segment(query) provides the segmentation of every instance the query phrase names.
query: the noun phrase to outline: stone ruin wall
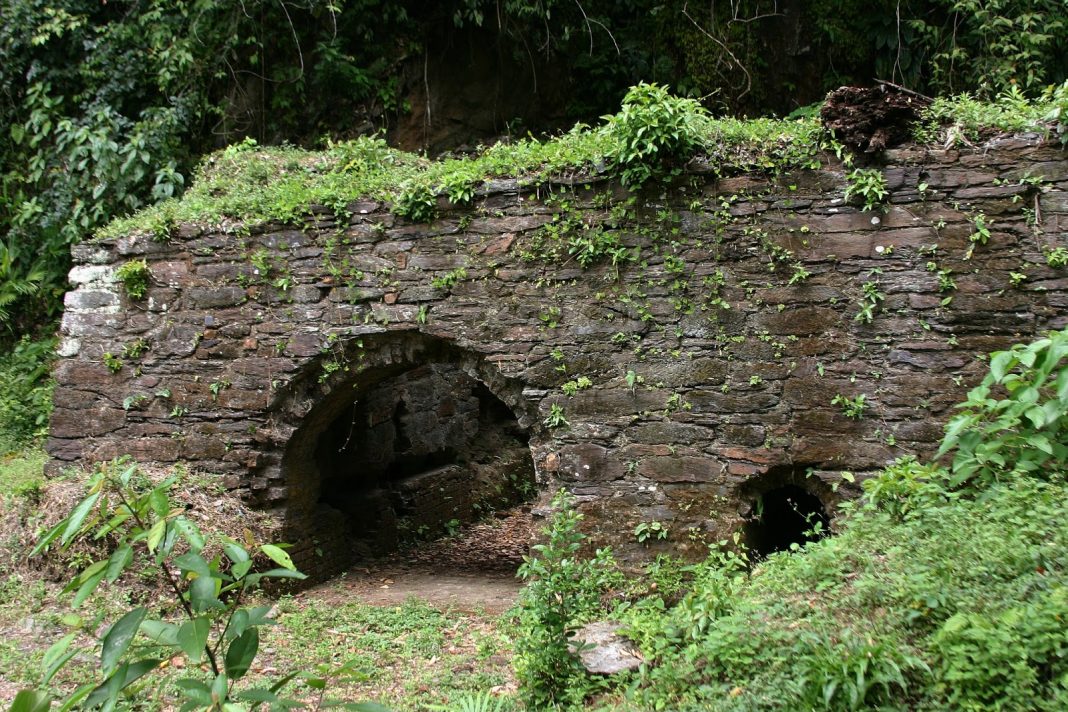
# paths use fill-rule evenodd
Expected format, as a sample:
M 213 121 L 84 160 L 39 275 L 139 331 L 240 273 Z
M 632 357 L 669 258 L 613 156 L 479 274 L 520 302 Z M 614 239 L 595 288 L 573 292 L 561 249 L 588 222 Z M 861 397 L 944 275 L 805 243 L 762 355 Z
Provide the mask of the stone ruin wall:
M 796 172 L 774 180 L 752 174 L 718 179 L 697 167 L 677 191 L 639 195 L 639 223 L 615 224 L 606 194 L 623 201 L 628 194 L 604 181 L 525 188 L 506 180 L 484 185 L 471 209 L 448 206 L 432 224 L 409 224 L 375 201 L 354 203 L 349 221 L 316 207 L 303 226 L 268 225 L 226 232 L 182 226 L 164 243 L 141 235 L 77 246 L 63 324 L 49 450 L 52 468 L 127 454 L 152 463 L 184 462 L 219 479 L 253 506 L 272 510 L 304 569 L 326 575 L 344 565 L 349 554 L 340 504 L 324 512 L 322 503 L 339 469 L 358 473 L 373 456 L 353 452 L 354 465 L 323 454 L 331 432 L 372 393 L 428 365 L 483 390 L 482 401 L 515 416 L 508 437 L 528 441 L 542 503 L 561 485 L 578 495 L 594 545 L 613 544 L 625 560 L 665 551 L 699 557 L 705 544 L 736 532 L 760 492 L 791 481 L 818 495 L 828 508 L 855 488 L 840 477 L 846 469 L 862 478 L 900 455 L 933 453 L 951 408 L 986 371 L 982 355 L 1068 324 L 1068 271 L 1047 267 L 1043 249 L 1068 246 L 1068 154 L 1035 138 L 1014 138 L 971 150 L 898 149 L 884 154 L 890 211 L 870 213 L 842 203 L 848 169 L 830 156 L 818 170 Z M 644 245 L 641 263 L 624 266 L 617 280 L 608 264 L 582 270 L 574 259 L 529 260 L 546 245 L 543 227 L 570 217 L 620 235 L 624 245 Z M 455 394 L 428 396 L 407 405 L 400 419 L 427 416 L 411 432 L 468 427 L 464 442 L 478 441 L 480 411 L 469 386 Z M 114 277 L 118 265 L 146 258 L 152 281 L 145 300 L 131 300 Z M 867 281 L 882 295 L 870 324 L 856 318 Z M 667 525 L 668 539 L 637 544 L 632 530 L 653 521 Z M 979 213 L 990 223 L 990 240 L 966 259 Z M 836 395 L 867 399 L 859 420 L 831 402 Z M 357 424 L 367 447 L 395 436 L 373 434 L 374 417 L 364 414 Z M 499 469 L 523 468 L 513 439 Z M 584 375 L 591 385 L 568 396 L 560 386 Z M 790 284 L 795 257 L 810 277 Z M 117 372 L 104 365 L 105 352 L 123 360 Z M 550 427 L 555 405 L 568 424 Z M 478 467 L 493 469 L 493 459 L 482 456 Z

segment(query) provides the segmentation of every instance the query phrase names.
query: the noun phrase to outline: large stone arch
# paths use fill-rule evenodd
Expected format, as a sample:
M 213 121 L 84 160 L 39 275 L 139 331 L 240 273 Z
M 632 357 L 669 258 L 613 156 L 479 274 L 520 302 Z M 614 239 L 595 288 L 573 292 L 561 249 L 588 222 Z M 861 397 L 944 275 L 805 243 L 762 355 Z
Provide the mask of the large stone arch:
M 521 494 L 530 495 L 535 473 L 528 441 L 534 435 L 535 407 L 524 398 L 521 382 L 505 376 L 476 349 L 459 345 L 456 341 L 412 330 L 343 337 L 330 341 L 274 401 L 271 410 L 272 430 L 289 434 L 271 459 L 277 471 L 267 475 L 282 482 L 287 495 L 275 505 L 283 507 L 284 535 L 294 545 L 293 554 L 299 560 L 319 559 L 307 567 L 324 574 L 340 570 L 357 557 L 386 553 L 400 538 L 434 534 L 446 522 L 472 519 L 482 505 L 507 504 Z M 494 465 L 474 459 L 494 446 Z M 523 442 L 522 453 L 507 437 L 516 434 Z M 415 439 L 403 449 L 396 442 Z M 387 414 L 368 411 L 386 406 Z M 409 421 L 403 432 L 399 420 Z

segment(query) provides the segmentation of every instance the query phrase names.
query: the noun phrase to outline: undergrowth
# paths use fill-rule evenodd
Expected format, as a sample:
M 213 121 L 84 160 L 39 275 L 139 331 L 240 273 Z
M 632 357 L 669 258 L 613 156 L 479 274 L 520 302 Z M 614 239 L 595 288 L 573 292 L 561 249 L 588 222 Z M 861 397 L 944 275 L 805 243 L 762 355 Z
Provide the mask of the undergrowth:
M 594 688 L 615 701 L 610 708 L 633 710 L 1068 710 L 1068 524 L 1068 330 L 991 356 L 991 372 L 951 419 L 943 446 L 949 465 L 900 459 L 866 482 L 861 500 L 842 507 L 837 535 L 808 544 L 797 553 L 777 553 L 754 565 L 737 545 L 722 541 L 705 562 L 673 571 L 658 559 L 644 581 L 614 595 L 603 595 L 607 575 L 602 561 L 580 587 L 590 605 L 576 609 L 572 618 L 530 633 L 528 617 L 515 648 L 540 661 L 551 654 L 545 635 L 597 617 L 619 620 L 646 660 L 637 674 L 609 687 L 591 688 L 590 679 L 571 672 L 567 686 L 555 691 L 554 702 L 573 703 Z M 539 581 L 582 567 L 582 563 L 542 551 Z M 544 685 L 560 679 L 549 667 L 534 685 L 521 675 L 528 700 Z M 564 599 L 527 594 L 526 600 L 551 609 Z M 556 526 L 570 532 L 570 519 L 558 517 Z
M 25 336 L 8 352 L 0 353 L 0 456 L 17 451 L 43 436 L 47 431 L 48 421 L 52 408 L 53 381 L 50 376 L 50 368 L 54 356 L 55 340 L 51 338 L 34 341 Z

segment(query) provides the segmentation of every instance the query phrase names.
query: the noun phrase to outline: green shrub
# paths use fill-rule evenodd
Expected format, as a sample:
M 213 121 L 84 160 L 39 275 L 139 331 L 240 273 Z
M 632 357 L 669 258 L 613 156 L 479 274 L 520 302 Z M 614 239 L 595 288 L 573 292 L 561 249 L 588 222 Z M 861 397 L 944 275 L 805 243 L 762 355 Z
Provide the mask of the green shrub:
M 518 625 L 514 665 L 522 699 L 531 710 L 576 704 L 586 693 L 585 672 L 577 657 L 569 651 L 570 639 L 577 627 L 601 610 L 600 598 L 607 590 L 620 584 L 621 580 L 610 551 L 599 549 L 591 559 L 579 554 L 586 536 L 578 529 L 583 516 L 574 510 L 574 498 L 562 489 L 553 499 L 553 517 L 543 532 L 546 541 L 533 547 L 534 555 L 526 557 L 517 574 L 528 583 L 521 592 L 517 610 Z
M 849 202 L 856 198 L 860 198 L 863 211 L 870 211 L 877 208 L 885 212 L 886 207 L 885 203 L 889 193 L 885 176 L 877 169 L 857 169 L 848 174 L 848 183 L 844 195 L 845 202 Z
M 678 173 L 681 163 L 689 158 L 696 149 L 700 147 L 710 128 L 708 114 L 697 100 L 672 96 L 665 88 L 654 84 L 640 83 L 629 90 L 624 99 L 620 112 L 607 118 L 605 130 L 617 143 L 608 155 L 623 184 L 630 186 L 640 186 L 652 178 L 662 178 Z
M 53 382 L 50 377 L 50 368 L 54 356 L 55 340 L 51 338 L 37 341 L 25 337 L 16 343 L 10 352 L 0 356 L 0 451 L 7 452 L 21 447 L 46 434 L 52 407 Z
M 966 401 L 959 406 L 961 413 L 950 420 L 938 456 L 952 453 L 951 482 L 955 486 L 967 483 L 982 486 L 997 480 L 1021 476 L 1043 476 L 1051 472 L 1063 471 L 1068 464 L 1068 368 L 1063 363 L 1068 354 L 1068 330 L 1062 330 L 1027 345 L 1018 345 L 1009 350 L 993 353 L 990 359 L 990 371 L 980 385 L 970 391 Z
M 395 199 L 392 210 L 395 214 L 415 222 L 429 222 L 437 216 L 437 198 L 434 191 L 428 185 L 417 182 L 408 182 L 401 185 L 400 190 Z

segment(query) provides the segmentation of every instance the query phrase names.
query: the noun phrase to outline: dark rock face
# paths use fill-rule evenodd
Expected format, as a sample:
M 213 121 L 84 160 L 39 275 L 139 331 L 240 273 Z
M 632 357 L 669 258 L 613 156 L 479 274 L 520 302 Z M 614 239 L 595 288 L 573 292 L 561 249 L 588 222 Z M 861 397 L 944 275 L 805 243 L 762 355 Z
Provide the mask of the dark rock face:
M 243 236 L 184 227 L 166 244 L 139 236 L 77 247 L 64 323 L 49 451 L 53 467 L 127 453 L 151 462 L 185 461 L 238 491 L 251 505 L 272 510 L 302 567 L 315 574 L 331 574 L 359 554 L 381 550 L 411 527 L 440 527 L 498 496 L 510 499 L 533 477 L 543 498 L 562 485 L 577 494 L 593 545 L 613 544 L 624 561 L 666 551 L 699 558 L 710 542 L 743 530 L 767 475 L 817 496 L 827 513 L 854 488 L 837 474 L 848 469 L 861 479 L 900 454 L 931 455 L 950 409 L 986 371 L 981 355 L 1068 324 L 1068 273 L 1047 266 L 1044 250 L 1068 246 L 1068 155 L 1036 141 L 1005 139 L 973 152 L 903 149 L 887 152 L 888 211 L 865 213 L 843 204 L 844 168 L 829 158 L 821 169 L 782 177 L 702 178 L 666 195 L 641 195 L 635 221 L 613 223 L 599 187 L 580 185 L 564 196 L 586 231 L 558 239 L 542 229 L 561 213 L 561 187 L 526 191 L 507 181 L 495 182 L 469 211 L 447 211 L 431 225 L 409 225 L 375 203 L 360 203 L 351 219 L 338 220 L 320 211 L 300 229 L 266 226 Z M 639 262 L 581 268 L 567 249 L 599 230 L 615 234 L 626 248 L 642 247 Z M 120 264 L 144 255 L 153 277 L 145 300 L 131 301 L 113 276 Z M 270 256 L 271 274 L 255 274 L 249 256 L 264 249 Z M 980 213 L 991 231 L 986 245 L 969 241 Z M 635 527 L 655 522 L 667 533 L 637 541 Z M 1025 175 L 1045 177 L 1040 187 L 1019 181 Z M 868 321 L 861 305 L 874 300 Z

